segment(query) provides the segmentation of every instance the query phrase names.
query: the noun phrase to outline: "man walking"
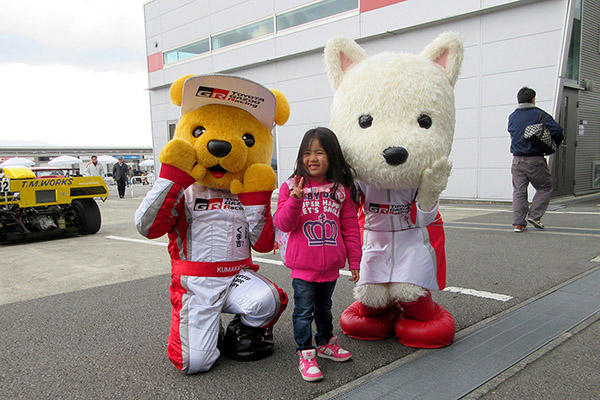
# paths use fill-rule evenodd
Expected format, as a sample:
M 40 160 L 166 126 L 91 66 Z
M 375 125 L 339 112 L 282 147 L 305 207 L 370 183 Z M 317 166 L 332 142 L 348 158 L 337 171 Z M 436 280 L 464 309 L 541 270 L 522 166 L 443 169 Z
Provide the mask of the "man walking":
M 104 170 L 103 166 L 99 163 L 98 164 L 97 156 L 92 154 L 91 159 L 91 160 L 85 167 L 83 175 L 86 176 L 99 176 L 103 177 L 104 175 Z
M 128 165 L 123 162 L 123 157 L 119 155 L 118 162 L 113 167 L 113 178 L 117 184 L 118 188 L 119 196 L 120 198 L 124 198 L 125 192 L 125 188 L 127 180 L 129 176 L 129 169 Z
M 535 106 L 535 99 L 536 93 L 532 88 L 524 87 L 518 91 L 517 98 L 519 103 L 517 108 L 508 118 L 508 130 L 511 136 L 511 146 L 510 150 L 513 155 L 511 171 L 513 188 L 513 232 L 522 232 L 526 230 L 527 222 L 539 229 L 544 229 L 541 219 L 548 206 L 552 189 L 552 181 L 550 172 L 542 149 L 538 148 L 534 142 L 525 140 L 524 135 L 525 128 L 530 125 L 543 122 L 548 129 L 553 140 L 558 145 L 563 141 L 563 130 L 550 115 Z M 530 182 L 536 191 L 530 209 L 528 201 L 527 189 Z

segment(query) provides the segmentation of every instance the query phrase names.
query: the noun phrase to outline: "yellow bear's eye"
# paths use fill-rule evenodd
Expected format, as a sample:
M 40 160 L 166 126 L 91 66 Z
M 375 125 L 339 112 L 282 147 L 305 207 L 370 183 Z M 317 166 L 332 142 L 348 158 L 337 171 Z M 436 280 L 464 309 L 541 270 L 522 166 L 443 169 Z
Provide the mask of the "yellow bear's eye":
M 244 141 L 247 147 L 251 147 L 255 144 L 255 140 L 253 135 L 248 133 L 245 133 L 242 138 Z
M 203 126 L 199 126 L 194 129 L 193 134 L 194 137 L 197 138 L 203 134 L 206 130 Z

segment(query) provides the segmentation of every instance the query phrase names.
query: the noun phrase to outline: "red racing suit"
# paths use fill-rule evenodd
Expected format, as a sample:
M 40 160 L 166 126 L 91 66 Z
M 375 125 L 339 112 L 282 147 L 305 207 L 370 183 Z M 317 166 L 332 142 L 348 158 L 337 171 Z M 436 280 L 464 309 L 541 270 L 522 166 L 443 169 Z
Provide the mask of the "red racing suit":
M 135 212 L 136 227 L 143 236 L 152 239 L 168 233 L 172 272 L 170 294 L 172 306 L 172 316 L 167 354 L 176 367 L 188 373 L 192 373 L 209 370 L 220 354 L 217 346 L 221 312 L 239 314 L 244 324 L 254 327 L 269 327 L 275 323 L 287 305 L 287 295 L 271 281 L 256 272 L 258 268 L 251 260 L 251 248 L 261 252 L 267 252 L 273 249 L 274 233 L 270 207 L 271 192 L 258 192 L 235 195 L 228 191 L 209 188 L 196 183 L 190 175 L 175 167 L 163 163 L 160 175 Z
M 431 211 L 424 211 L 419 208 L 416 200 L 417 188 L 392 190 L 376 188 L 357 181 L 363 197 L 362 207 L 359 211 L 359 220 L 364 220 L 363 245 L 363 253 L 361 261 L 360 278 L 356 285 L 379 283 L 410 283 L 432 290 L 440 290 L 445 288 L 446 282 L 445 236 L 442 219 L 438 211 L 439 202 Z

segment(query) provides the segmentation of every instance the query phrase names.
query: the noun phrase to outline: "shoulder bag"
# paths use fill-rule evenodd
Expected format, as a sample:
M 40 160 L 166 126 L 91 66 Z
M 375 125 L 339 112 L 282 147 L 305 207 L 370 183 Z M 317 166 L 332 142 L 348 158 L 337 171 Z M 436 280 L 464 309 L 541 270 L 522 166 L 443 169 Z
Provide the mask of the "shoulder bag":
M 524 135 L 525 140 L 530 141 L 543 152 L 545 156 L 552 154 L 556 151 L 557 146 L 555 142 L 552 138 L 549 130 L 545 125 L 545 116 L 543 111 L 541 111 L 537 123 L 529 125 L 525 128 Z

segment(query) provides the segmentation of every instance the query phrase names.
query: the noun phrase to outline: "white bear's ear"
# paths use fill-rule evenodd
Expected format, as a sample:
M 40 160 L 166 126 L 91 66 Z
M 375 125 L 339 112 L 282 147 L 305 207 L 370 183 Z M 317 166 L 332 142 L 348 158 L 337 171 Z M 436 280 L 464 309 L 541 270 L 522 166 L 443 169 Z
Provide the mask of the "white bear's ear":
M 451 32 L 441 34 L 424 49 L 420 55 L 439 65 L 445 72 L 452 86 L 454 86 L 457 80 L 463 60 L 463 44 L 458 34 Z
M 324 51 L 326 67 L 330 84 L 335 92 L 341 83 L 346 72 L 351 68 L 366 58 L 367 56 L 365 52 L 357 43 L 350 39 L 344 38 L 333 38 L 328 41 Z

